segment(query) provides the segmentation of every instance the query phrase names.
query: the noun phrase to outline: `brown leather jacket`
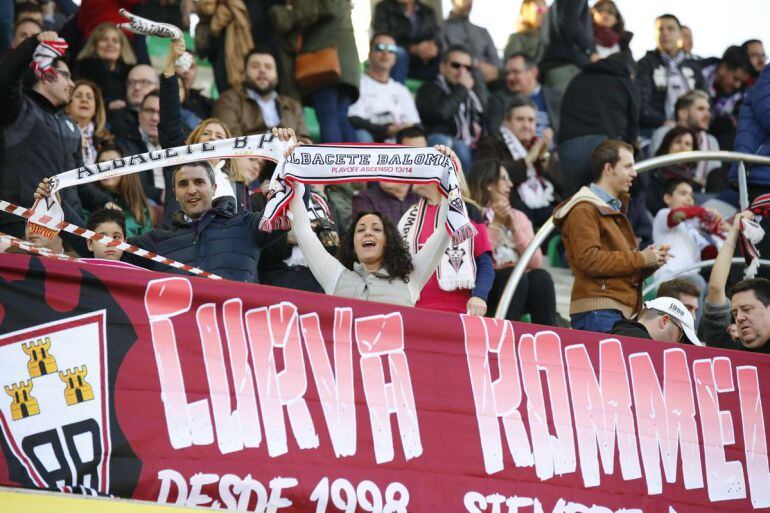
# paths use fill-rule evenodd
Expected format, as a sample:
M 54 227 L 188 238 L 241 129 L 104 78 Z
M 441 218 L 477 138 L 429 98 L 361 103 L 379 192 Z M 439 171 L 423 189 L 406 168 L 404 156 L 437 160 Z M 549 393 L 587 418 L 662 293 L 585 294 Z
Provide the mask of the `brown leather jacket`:
M 258 104 L 247 95 L 243 88 L 226 90 L 214 104 L 212 116 L 221 120 L 227 125 L 233 136 L 249 135 L 269 131 L 264 121 L 261 109 Z M 279 128 L 293 128 L 302 142 L 311 142 L 302 107 L 297 101 L 282 95 L 277 95 L 276 100 L 281 121 Z
M 571 296 L 570 314 L 603 309 L 618 309 L 627 319 L 641 309 L 643 280 L 657 268 L 654 254 L 650 251 L 640 252 L 632 227 L 625 214 L 628 198 L 621 198 L 623 205 L 622 211 L 614 210 L 588 187 L 583 187 L 577 193 L 554 210 L 554 221 L 560 229 L 568 260 L 575 279 Z

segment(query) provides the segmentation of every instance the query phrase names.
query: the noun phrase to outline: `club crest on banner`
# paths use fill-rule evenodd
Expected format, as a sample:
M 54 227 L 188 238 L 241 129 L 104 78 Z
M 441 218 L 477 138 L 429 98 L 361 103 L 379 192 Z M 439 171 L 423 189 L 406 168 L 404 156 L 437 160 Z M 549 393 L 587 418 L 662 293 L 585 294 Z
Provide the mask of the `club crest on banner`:
M 0 393 L 0 426 L 8 447 L 34 483 L 39 487 L 92 495 L 109 493 L 109 403 L 107 379 L 106 311 L 100 311 L 73 317 L 0 336 L 0 359 L 3 363 L 5 382 L 1 383 L 4 393 Z

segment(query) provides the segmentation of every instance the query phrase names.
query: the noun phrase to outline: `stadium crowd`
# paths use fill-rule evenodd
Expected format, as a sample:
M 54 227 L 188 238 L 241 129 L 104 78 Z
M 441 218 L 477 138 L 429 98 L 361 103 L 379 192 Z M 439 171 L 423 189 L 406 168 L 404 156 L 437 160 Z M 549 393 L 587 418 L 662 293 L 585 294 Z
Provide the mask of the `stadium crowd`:
M 315 185 L 291 201 L 292 230 L 266 233 L 258 229 L 274 164 L 261 158 L 204 161 L 118 177 L 62 190 L 67 221 L 230 279 L 481 316 L 494 312 L 508 277 L 537 230 L 553 215 L 559 234 L 562 255 L 575 276 L 568 322 L 557 314 L 553 278 L 543 267 L 544 253 L 538 249 L 514 295 L 505 317 L 514 321 L 529 313 L 531 322 L 655 339 L 770 352 L 770 282 L 763 278 L 745 280 L 730 266 L 744 225 L 755 216 L 738 210 L 737 166 L 712 160 L 668 165 L 637 175 L 636 161 L 693 150 L 728 150 L 770 156 L 770 81 L 763 42 L 751 38 L 709 59 L 694 52 L 694 34 L 674 15 L 662 14 L 655 20 L 656 38 L 645 55 L 635 61 L 622 14 L 613 0 L 553 0 L 522 0 L 517 27 L 500 56 L 487 30 L 469 21 L 473 0 L 455 0 L 445 21 L 421 0 L 382 0 L 374 6 L 368 57 L 362 68 L 356 49 L 349 0 L 198 0 L 194 38 L 172 40 L 163 69 L 152 67 L 146 37 L 120 30 L 118 8 L 189 30 L 191 0 L 81 0 L 0 1 L 0 128 L 0 198 L 25 207 L 49 193 L 49 174 L 145 152 L 271 131 L 280 139 L 306 143 L 393 143 L 417 147 L 432 146 L 459 161 L 462 196 L 478 235 L 455 246 L 442 228 L 447 209 L 437 186 L 390 183 Z M 127 262 L 161 271 L 172 271 L 113 247 L 39 229 L 16 216 L 0 212 L 0 232 L 54 251 Z M 753 166 L 749 175 L 751 201 L 770 191 L 770 166 Z M 198 90 L 196 59 L 212 69 L 215 88 Z M 656 299 L 643 302 L 642 286 L 650 276 L 665 280 Z M 679 272 L 703 259 L 717 258 L 713 270 Z M 181 56 L 194 51 L 193 67 L 178 66 Z M 317 120 L 317 134 L 308 129 L 309 107 Z M 309 65 L 322 66 L 322 74 L 308 75 Z M 765 256 L 770 239 L 757 244 Z M 758 209 L 758 221 L 767 229 L 767 220 Z

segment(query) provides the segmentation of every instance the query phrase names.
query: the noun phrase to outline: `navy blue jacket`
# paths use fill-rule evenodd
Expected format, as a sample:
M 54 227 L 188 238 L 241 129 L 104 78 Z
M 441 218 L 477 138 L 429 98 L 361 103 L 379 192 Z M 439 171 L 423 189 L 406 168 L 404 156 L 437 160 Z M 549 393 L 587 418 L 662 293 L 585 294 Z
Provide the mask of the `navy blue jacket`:
M 259 224 L 263 213 L 235 213 L 233 201 L 226 198 L 221 198 L 214 202 L 214 206 L 197 220 L 191 221 L 179 212 L 174 221 L 173 230 L 155 230 L 131 239 L 129 243 L 179 262 L 198 267 L 227 279 L 248 282 L 258 282 L 258 273 L 257 268 L 262 247 L 266 246 L 279 239 L 286 232 L 278 231 L 267 233 L 259 230 Z M 142 265 L 156 271 L 187 273 L 143 259 Z
M 762 156 L 770 156 L 770 74 L 768 65 L 763 70 L 755 84 L 748 92 L 740 111 L 734 147 L 734 151 L 744 153 L 754 154 Z M 751 166 L 748 176 L 748 184 L 770 186 L 770 166 L 758 166 Z M 730 172 L 729 179 L 730 183 L 737 183 L 737 164 L 734 164 Z

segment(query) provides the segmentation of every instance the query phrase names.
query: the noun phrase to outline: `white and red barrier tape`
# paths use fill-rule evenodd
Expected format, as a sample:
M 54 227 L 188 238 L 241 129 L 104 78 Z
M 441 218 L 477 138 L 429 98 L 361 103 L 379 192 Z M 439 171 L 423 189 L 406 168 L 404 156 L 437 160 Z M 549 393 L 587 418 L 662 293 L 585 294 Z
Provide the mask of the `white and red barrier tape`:
M 13 236 L 0 232 L 0 241 L 6 242 L 10 245 L 18 248 L 30 253 L 47 257 L 70 261 L 76 261 L 76 259 L 67 255 L 54 252 L 46 248 L 38 247 L 28 242 Z
M 203 270 L 168 258 L 107 236 L 101 235 L 92 231 L 64 221 L 56 223 L 48 215 L 35 218 L 34 223 L 45 226 L 50 229 L 58 231 L 62 230 L 92 241 L 99 242 L 108 246 L 117 248 L 129 253 L 182 270 L 207 278 L 221 280 L 220 276 Z M 35 215 L 34 211 L 0 199 L 0 210 L 27 219 Z M 41 255 L 62 257 L 52 252 L 44 252 L 39 248 L 35 248 Z M 16 243 L 9 241 L 7 234 L 4 239 L 18 247 Z

